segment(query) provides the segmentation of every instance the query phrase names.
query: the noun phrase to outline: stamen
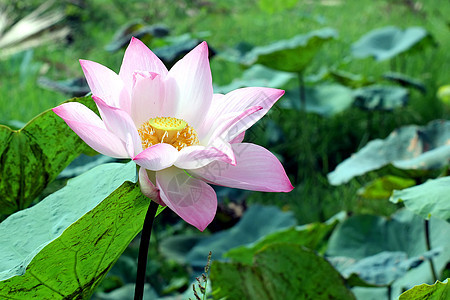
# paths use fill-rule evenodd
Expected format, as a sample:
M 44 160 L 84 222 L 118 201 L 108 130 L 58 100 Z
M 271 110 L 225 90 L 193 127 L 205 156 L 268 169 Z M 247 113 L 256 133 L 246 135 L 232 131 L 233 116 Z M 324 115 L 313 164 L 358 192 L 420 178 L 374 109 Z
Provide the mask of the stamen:
M 199 143 L 196 131 L 183 120 L 170 117 L 158 117 L 151 119 L 142 125 L 138 130 L 140 136 L 142 141 L 142 145 L 144 149 L 159 143 L 165 143 L 170 144 L 178 150 L 180 150 L 185 147 L 193 145 L 198 145 Z

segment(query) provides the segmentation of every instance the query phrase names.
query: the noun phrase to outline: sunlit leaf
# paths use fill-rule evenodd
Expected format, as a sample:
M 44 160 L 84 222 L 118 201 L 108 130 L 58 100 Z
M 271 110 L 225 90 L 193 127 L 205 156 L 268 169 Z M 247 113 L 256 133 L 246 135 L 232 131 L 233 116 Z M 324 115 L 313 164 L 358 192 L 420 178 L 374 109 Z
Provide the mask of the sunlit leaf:
M 351 106 L 354 100 L 352 90 L 344 86 L 333 84 L 328 85 L 319 85 L 312 87 L 305 87 L 305 95 L 306 105 L 305 110 L 308 112 L 316 113 L 320 115 L 329 117 L 345 110 Z M 302 110 L 301 103 L 299 99 L 299 95 L 300 93 L 298 88 L 286 91 L 285 97 L 285 101 L 281 102 L 282 107 L 291 109 Z
M 27 207 L 60 172 L 74 159 L 81 153 L 87 151 L 92 151 L 66 124 L 66 123 L 49 109 L 32 120 L 21 129 L 13 130 L 5 126 L 0 125 L 0 156 L 1 160 L 0 173 L 0 214 L 8 214 Z M 83 103 L 91 109 L 96 110 L 95 102 L 90 97 L 71 100 Z
M 301 72 L 306 68 L 324 43 L 337 37 L 337 31 L 331 28 L 326 28 L 314 31 L 313 31 L 303 35 L 298 35 L 288 40 L 281 40 L 268 45 L 253 48 L 244 58 L 244 65 L 261 64 L 274 69 L 289 72 Z
M 205 264 L 205 257 L 211 250 L 216 259 L 220 259 L 224 253 L 228 250 L 238 246 L 251 243 L 268 234 L 287 227 L 293 226 L 296 222 L 294 217 L 291 212 L 282 212 L 276 207 L 270 206 L 252 205 L 246 212 L 238 223 L 230 229 L 218 232 L 198 242 L 187 255 L 187 261 L 194 267 L 203 269 Z
M 439 87 L 437 94 L 437 97 L 444 103 L 448 105 L 450 105 L 450 85 L 446 85 Z
M 335 269 L 325 260 L 313 252 L 298 245 L 286 243 L 275 243 L 267 246 L 255 255 L 253 265 L 249 265 L 238 263 L 226 263 L 214 261 L 211 267 L 211 272 L 210 276 L 212 284 L 213 296 L 218 299 L 225 296 L 229 299 L 256 299 L 260 300 L 271 299 L 355 299 L 353 295 L 346 287 L 343 279 Z
M 67 186 L 49 196 L 33 207 L 13 214 L 0 224 L 0 281 L 0 297 L 19 299 L 63 299 L 83 299 L 88 297 L 128 245 L 141 229 L 150 200 L 141 194 L 137 181 L 136 166 L 131 162 L 127 164 L 105 164 L 69 181 Z
M 352 53 L 355 57 L 362 58 L 373 56 L 376 60 L 381 61 L 391 58 L 401 53 L 417 48 L 424 47 L 433 43 L 433 39 L 429 33 L 422 27 L 410 27 L 404 30 L 394 26 L 390 26 L 382 28 L 376 29 L 368 33 L 362 37 L 352 45 Z
M 448 164 L 450 157 L 450 121 L 436 120 L 423 127 L 412 125 L 402 127 L 394 131 L 384 140 L 379 139 L 371 141 L 359 151 L 338 165 L 334 171 L 328 174 L 328 179 L 331 184 L 338 185 L 348 182 L 352 178 L 383 167 L 391 164 L 396 168 L 406 170 L 429 170 L 438 169 Z
M 434 285 L 423 284 L 416 286 L 400 295 L 399 300 L 421 300 L 425 299 L 430 300 L 437 300 L 446 299 L 450 298 L 450 286 L 448 283 L 448 278 L 443 282 L 437 281 Z
M 390 200 L 390 201 L 395 203 L 402 202 L 404 203 L 406 207 L 424 218 L 428 218 L 432 216 L 446 220 L 450 222 L 450 203 L 449 199 L 450 191 L 450 176 L 439 178 L 434 180 L 430 180 L 422 184 L 399 191 L 395 191 Z
M 389 198 L 394 190 L 399 190 L 407 188 L 415 185 L 415 180 L 391 175 L 388 175 L 381 177 L 374 180 L 362 188 L 358 190 L 358 195 L 365 198 L 372 199 L 385 199 Z
M 354 105 L 365 110 L 374 111 L 372 110 L 383 111 L 391 111 L 397 108 L 406 106 L 408 102 L 409 98 L 409 93 L 407 89 L 401 87 L 389 86 L 377 85 L 360 88 L 354 91 L 354 96 L 355 98 Z
M 225 253 L 224 257 L 229 258 L 234 262 L 239 262 L 247 264 L 251 264 L 254 256 L 256 252 L 273 243 L 285 242 L 300 245 L 316 251 L 320 250 L 325 245 L 327 237 L 335 227 L 336 223 L 327 224 L 323 223 L 313 223 L 311 224 L 286 229 L 272 233 L 251 244 L 234 248 Z

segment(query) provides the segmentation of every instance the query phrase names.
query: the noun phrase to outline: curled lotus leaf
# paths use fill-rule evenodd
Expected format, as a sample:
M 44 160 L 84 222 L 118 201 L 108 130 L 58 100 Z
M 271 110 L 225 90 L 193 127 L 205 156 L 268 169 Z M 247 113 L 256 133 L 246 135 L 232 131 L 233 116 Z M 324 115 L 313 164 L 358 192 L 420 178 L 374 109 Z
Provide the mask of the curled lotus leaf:
M 423 27 L 410 27 L 404 30 L 394 26 L 385 27 L 373 30 L 366 34 L 353 44 L 351 50 L 354 57 L 363 58 L 373 56 L 378 61 L 386 60 L 408 51 L 418 50 L 429 45 L 433 45 L 434 41 L 431 35 Z
M 390 200 L 393 203 L 403 202 L 406 207 L 422 217 L 427 219 L 431 216 L 437 217 L 450 222 L 450 201 L 448 201 L 448 195 L 450 191 L 450 176 L 446 176 L 438 179 L 430 180 L 422 184 L 405 189 L 395 191 Z

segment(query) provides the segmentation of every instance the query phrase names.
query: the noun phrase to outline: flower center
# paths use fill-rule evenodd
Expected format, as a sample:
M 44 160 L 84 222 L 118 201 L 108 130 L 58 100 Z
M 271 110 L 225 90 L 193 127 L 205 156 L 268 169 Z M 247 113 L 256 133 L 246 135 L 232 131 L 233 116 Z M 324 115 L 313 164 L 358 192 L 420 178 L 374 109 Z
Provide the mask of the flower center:
M 157 117 L 149 120 L 139 127 L 138 132 L 142 141 L 142 145 L 144 149 L 159 143 L 165 143 L 170 144 L 178 150 L 180 150 L 188 146 L 200 144 L 198 138 L 196 131 L 183 120 L 170 117 Z

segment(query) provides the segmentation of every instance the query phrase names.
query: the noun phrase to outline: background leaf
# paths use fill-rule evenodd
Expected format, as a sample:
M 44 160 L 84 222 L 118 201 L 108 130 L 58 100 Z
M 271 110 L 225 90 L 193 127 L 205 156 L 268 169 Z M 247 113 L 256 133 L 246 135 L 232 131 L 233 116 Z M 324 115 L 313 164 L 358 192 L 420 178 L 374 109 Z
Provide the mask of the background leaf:
M 389 198 L 394 190 L 398 190 L 410 187 L 416 184 L 415 180 L 391 175 L 387 175 L 382 177 L 381 177 L 374 180 L 358 190 L 358 195 L 365 198 L 370 199 L 385 199 Z
M 362 58 L 370 56 L 374 56 L 376 60 L 381 61 L 391 58 L 401 53 L 413 49 L 414 46 L 418 46 L 421 41 L 425 44 L 431 44 L 432 39 L 428 32 L 423 27 L 411 27 L 404 30 L 394 26 L 385 27 L 373 30 L 366 34 L 353 44 L 351 49 L 352 53 L 355 57 Z
M 54 299 L 66 297 L 70 299 L 82 299 L 88 297 L 128 245 L 141 229 L 146 211 L 150 201 L 141 193 L 137 184 L 136 167 L 134 163 L 124 164 L 105 164 L 69 181 L 67 186 L 51 195 L 33 207 L 13 214 L 0 224 L 0 244 L 2 256 L 0 260 L 0 296 L 18 299 L 29 299 L 35 297 L 41 299 Z
M 296 74 L 281 71 L 277 71 L 260 65 L 254 65 L 244 71 L 241 78 L 233 80 L 232 82 L 225 86 L 215 87 L 214 90 L 215 93 L 224 93 L 224 94 L 239 88 L 256 86 L 261 87 L 267 87 L 284 89 L 288 86 L 292 86 L 298 82 L 298 78 Z
M 370 283 L 381 284 L 386 284 L 395 279 L 392 285 L 392 298 L 400 295 L 403 289 L 408 289 L 417 284 L 433 281 L 429 264 L 425 258 L 432 258 L 438 275 L 445 267 L 450 258 L 450 241 L 448 237 L 450 233 L 450 224 L 437 218 L 431 218 L 429 222 L 431 251 L 427 250 L 425 241 L 424 222 L 422 218 L 404 209 L 387 218 L 376 216 L 364 215 L 354 216 L 339 224 L 329 239 L 328 248 L 326 254 L 329 259 L 340 272 L 346 276 L 353 272 L 358 272 L 359 276 Z
M 365 110 L 374 111 L 374 110 L 381 111 L 391 111 L 397 108 L 406 106 L 409 100 L 409 93 L 407 89 L 401 87 L 389 86 L 377 85 L 359 88 L 355 90 L 354 93 L 355 100 L 354 103 L 355 106 Z
M 326 85 L 325 84 L 312 87 L 305 87 L 305 110 L 308 112 L 316 113 L 323 116 L 330 117 L 347 109 L 353 104 L 354 98 L 352 92 L 352 90 L 344 86 L 336 84 L 330 84 Z M 281 107 L 293 109 L 300 111 L 302 110 L 299 94 L 299 88 L 287 91 L 284 97 L 288 97 L 281 103 Z
M 449 199 L 450 189 L 450 176 L 439 178 L 434 180 L 430 180 L 422 184 L 399 191 L 395 191 L 390 200 L 393 203 L 403 202 L 407 208 L 426 219 L 433 216 L 450 222 L 450 203 Z
M 231 299 L 326 299 L 355 299 L 351 292 L 345 287 L 344 281 L 337 271 L 325 260 L 317 255 L 312 251 L 293 244 L 285 243 L 276 243 L 269 245 L 256 254 L 252 266 L 236 263 L 226 263 L 214 261 L 211 267 L 211 278 L 213 294 L 216 298 L 227 297 Z
M 316 223 L 290 228 L 272 233 L 249 245 L 240 246 L 232 249 L 225 253 L 224 257 L 229 258 L 234 262 L 239 262 L 247 264 L 251 264 L 255 253 L 270 244 L 283 242 L 284 243 L 290 243 L 306 247 L 313 250 L 318 250 L 326 244 L 326 240 L 336 224 L 336 222 L 328 224 L 324 223 Z
M 205 264 L 205 258 L 211 250 L 215 258 L 221 258 L 223 253 L 232 248 L 245 244 L 251 243 L 268 234 L 283 228 L 289 227 L 296 224 L 295 218 L 291 212 L 281 212 L 277 207 L 271 206 L 252 205 L 246 212 L 238 223 L 231 228 L 214 234 L 209 237 L 202 240 L 192 248 L 192 249 L 187 255 L 187 259 L 194 268 L 203 269 Z
M 5 126 L 0 125 L 0 196 L 0 214 L 10 214 L 28 206 L 44 189 L 67 165 L 81 153 L 87 151 L 92 151 L 66 124 L 63 120 L 49 109 L 32 120 L 21 129 L 13 130 Z M 89 97 L 77 98 L 69 101 L 78 101 L 93 110 L 97 110 L 94 101 Z
M 298 35 L 288 40 L 281 40 L 265 46 L 254 47 L 244 58 L 244 65 L 260 64 L 273 69 L 289 72 L 300 72 L 305 69 L 321 47 L 327 41 L 337 37 L 337 31 L 331 28 L 323 28 L 323 29 L 312 31 L 303 35 Z
M 450 139 L 450 121 L 440 120 L 436 120 L 423 127 L 412 125 L 402 127 L 394 131 L 384 140 L 378 139 L 371 141 L 359 151 L 338 165 L 334 171 L 328 174 L 328 179 L 331 184 L 338 185 L 348 182 L 352 178 L 380 168 L 389 164 L 399 169 L 414 170 L 427 170 L 438 169 L 448 164 L 450 157 L 450 146 L 448 142 Z

